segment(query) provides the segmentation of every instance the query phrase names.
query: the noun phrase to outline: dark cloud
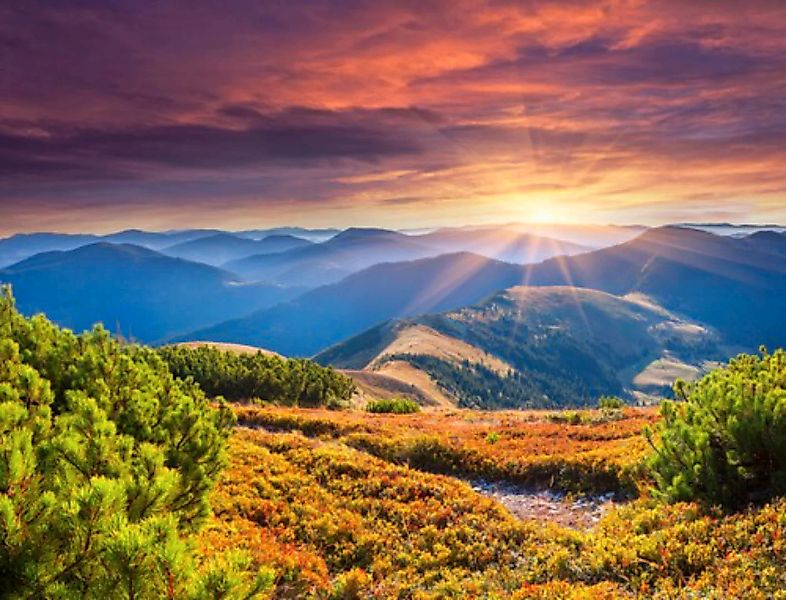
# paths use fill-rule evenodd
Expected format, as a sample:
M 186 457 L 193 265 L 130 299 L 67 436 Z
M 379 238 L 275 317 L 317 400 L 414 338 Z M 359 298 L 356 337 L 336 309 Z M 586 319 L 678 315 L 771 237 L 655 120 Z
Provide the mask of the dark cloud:
M 36 179 L 56 177 L 71 178 L 137 178 L 139 169 L 152 168 L 153 173 L 168 169 L 241 169 L 251 166 L 302 166 L 314 163 L 344 159 L 375 163 L 385 157 L 417 153 L 418 145 L 404 130 L 390 122 L 410 119 L 417 114 L 404 111 L 371 111 L 338 113 L 330 111 L 295 108 L 282 113 L 267 115 L 247 107 L 232 105 L 221 108 L 221 114 L 241 119 L 246 124 L 240 128 L 194 124 L 170 125 L 120 130 L 68 129 L 35 136 L 0 134 L 0 173 Z

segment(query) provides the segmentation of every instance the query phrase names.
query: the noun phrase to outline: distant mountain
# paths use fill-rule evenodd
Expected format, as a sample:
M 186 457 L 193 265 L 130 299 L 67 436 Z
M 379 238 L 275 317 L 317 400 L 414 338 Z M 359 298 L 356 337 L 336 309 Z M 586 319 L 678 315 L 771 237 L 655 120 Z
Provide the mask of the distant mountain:
M 675 226 L 702 230 L 720 235 L 729 235 L 737 237 L 741 237 L 761 231 L 770 231 L 786 233 L 786 226 L 775 224 L 742 224 L 720 223 L 680 223 Z
M 594 290 L 560 287 L 513 287 L 471 307 L 445 313 L 387 322 L 327 349 L 315 357 L 318 362 L 417 383 L 418 390 L 435 404 L 443 404 L 445 395 L 461 406 L 487 408 L 553 407 L 594 403 L 600 395 L 611 394 L 642 398 L 649 393 L 663 393 L 677 376 L 697 376 L 707 358 L 723 358 L 715 334 L 698 324 L 687 322 L 654 305 L 628 300 Z
M 493 225 L 469 227 L 463 229 L 503 229 L 545 238 L 550 238 L 567 242 L 594 249 L 602 248 L 626 242 L 646 231 L 648 227 L 637 225 L 596 225 L 544 223 L 510 223 L 502 225 Z
M 187 230 L 172 232 L 149 232 L 138 230 L 126 230 L 106 235 L 46 233 L 17 234 L 4 239 L 0 239 L 0 268 L 10 265 L 43 252 L 72 250 L 79 247 L 103 241 L 118 244 L 131 244 L 153 249 L 157 249 L 214 234 L 216 230 Z
M 783 306 L 786 295 L 786 264 L 780 243 L 767 237 L 741 238 L 716 235 L 698 230 L 676 227 L 664 227 L 650 230 L 629 242 L 582 255 L 548 260 L 528 268 L 526 279 L 530 285 L 570 285 L 601 290 L 620 295 L 636 292 L 644 293 L 666 308 L 712 326 L 721 332 L 729 342 L 755 348 L 760 344 L 786 346 L 786 311 Z
M 780 232 L 766 230 L 762 230 L 749 235 L 744 238 L 750 248 L 755 251 L 779 255 L 786 258 L 786 231 Z
M 159 250 L 166 247 L 213 235 L 220 232 L 217 230 L 209 230 L 193 229 L 176 231 L 160 232 L 154 232 L 135 229 L 130 229 L 101 236 L 100 240 L 117 244 L 131 244 L 155 250 Z
M 377 265 L 348 277 L 338 283 L 318 288 L 290 302 L 177 338 L 183 341 L 195 339 L 239 343 L 265 347 L 286 355 L 309 356 L 340 340 L 357 333 L 375 324 L 392 318 L 453 309 L 475 303 L 494 292 L 522 283 L 523 267 L 467 253 L 460 253 L 413 261 Z
M 253 255 L 260 255 L 284 252 L 289 250 L 311 246 L 312 242 L 289 235 L 273 235 L 265 237 L 260 240 L 255 240 L 227 233 L 219 233 L 205 237 L 201 237 L 165 248 L 161 252 L 167 255 L 216 266 Z
M 441 253 L 470 252 L 503 261 L 522 264 L 538 262 L 558 255 L 571 255 L 589 251 L 590 247 L 546 237 L 532 235 L 504 228 L 486 228 L 478 229 L 456 228 L 444 228 L 423 235 L 411 236 L 414 241 L 437 250 Z
M 333 228 L 312 229 L 300 227 L 277 227 L 268 229 L 259 229 L 231 232 L 240 237 L 245 237 L 256 240 L 275 235 L 283 235 L 296 237 L 317 243 L 325 241 L 337 235 L 342 230 Z
M 512 265 L 465 253 L 415 261 L 378 265 L 355 274 L 335 284 L 315 289 L 297 300 L 244 318 L 197 332 L 189 339 L 207 339 L 260 345 L 286 354 L 309 355 L 371 326 L 391 318 L 453 309 L 474 303 L 493 293 L 516 285 L 549 286 L 572 286 L 600 290 L 615 295 L 644 294 L 661 306 L 681 316 L 713 327 L 727 343 L 753 350 L 763 343 L 772 347 L 786 345 L 786 313 L 783 309 L 783 299 L 786 295 L 786 263 L 778 253 L 761 251 L 761 242 L 720 236 L 690 229 L 667 227 L 647 231 L 630 242 L 577 256 L 553 258 L 534 265 Z
M 421 245 L 408 236 L 391 230 L 350 228 L 322 243 L 299 248 L 276 254 L 263 254 L 225 263 L 223 267 L 251 281 L 273 281 L 283 284 L 306 285 L 312 287 L 335 282 L 350 274 L 382 262 L 395 262 L 415 259 L 438 254 L 433 248 Z
M 162 338 L 237 316 L 292 298 L 299 290 L 269 285 L 245 285 L 237 282 L 235 276 L 214 267 L 169 257 L 139 246 L 101 242 L 65 252 L 58 251 L 39 254 L 0 271 L 0 282 L 11 283 L 20 309 L 27 314 L 42 312 L 59 324 L 78 331 L 90 328 L 94 322 L 103 322 L 108 329 L 144 342 L 153 342 Z
M 265 280 L 288 284 L 296 284 L 314 287 L 335 282 L 350 274 L 383 262 L 396 262 L 432 257 L 447 253 L 468 252 L 503 261 L 519 263 L 535 262 L 558 255 L 569 255 L 590 250 L 584 246 L 499 228 L 464 228 L 442 229 L 424 235 L 409 235 L 389 230 L 366 228 L 349 228 L 327 241 L 307 248 L 300 248 L 276 255 L 254 256 L 226 263 L 223 267 L 250 280 L 260 281 Z
M 98 241 L 100 237 L 87 234 L 83 235 L 71 234 L 49 233 L 18 234 L 0 240 L 0 268 L 10 265 L 40 253 L 59 250 L 64 251 L 69 250 Z

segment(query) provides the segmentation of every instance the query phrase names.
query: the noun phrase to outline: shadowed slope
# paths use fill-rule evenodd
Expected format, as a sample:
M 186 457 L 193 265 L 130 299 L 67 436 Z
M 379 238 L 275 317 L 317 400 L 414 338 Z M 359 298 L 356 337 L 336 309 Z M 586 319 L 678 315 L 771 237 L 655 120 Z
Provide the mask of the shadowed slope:
M 270 285 L 246 285 L 238 283 L 232 274 L 210 266 L 164 256 L 154 251 L 134 245 L 99 243 L 86 246 L 67 252 L 53 252 L 40 254 L 0 271 L 0 281 L 12 284 L 20 310 L 27 314 L 42 312 L 61 325 L 77 330 L 89 329 L 94 322 L 103 322 L 109 329 L 145 342 L 151 342 L 176 333 L 232 317 L 291 297 L 298 291 Z
M 387 319 L 455 308 L 476 302 L 495 291 L 520 283 L 522 272 L 520 267 L 466 253 L 460 253 L 415 261 L 377 265 L 347 278 L 338 283 L 316 289 L 291 302 L 235 320 L 189 334 L 182 339 L 202 339 L 259 345 L 287 355 L 310 355 L 348 336 Z

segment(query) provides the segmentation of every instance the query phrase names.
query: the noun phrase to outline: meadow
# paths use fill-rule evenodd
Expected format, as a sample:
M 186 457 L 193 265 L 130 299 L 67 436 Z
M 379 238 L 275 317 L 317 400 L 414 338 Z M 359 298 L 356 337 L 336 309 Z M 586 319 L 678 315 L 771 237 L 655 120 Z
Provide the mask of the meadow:
M 272 568 L 276 575 L 271 597 L 284 598 L 681 598 L 786 598 L 786 502 L 780 501 L 731 515 L 693 503 L 666 504 L 648 496 L 639 464 L 649 451 L 641 430 L 658 418 L 655 410 L 625 409 L 623 413 L 595 410 L 580 413 L 518 412 L 439 411 L 405 415 L 373 415 L 361 412 L 273 407 L 237 407 L 238 428 L 230 441 L 230 462 L 211 498 L 215 515 L 199 540 L 207 556 L 229 548 L 244 547 L 260 566 Z M 501 505 L 474 490 L 468 481 L 474 478 L 511 481 L 566 490 L 575 494 L 617 491 L 620 502 L 592 529 L 570 529 L 547 520 L 518 520 Z

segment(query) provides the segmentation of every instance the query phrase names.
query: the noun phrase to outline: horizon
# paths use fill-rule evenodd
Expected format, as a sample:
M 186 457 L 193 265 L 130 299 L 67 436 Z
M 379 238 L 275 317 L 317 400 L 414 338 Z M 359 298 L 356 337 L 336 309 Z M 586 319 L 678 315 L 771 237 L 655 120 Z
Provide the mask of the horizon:
M 0 120 L 0 235 L 24 231 L 109 231 L 143 229 L 274 227 L 294 222 L 313 228 L 356 226 L 368 222 L 391 230 L 497 222 L 606 223 L 657 225 L 700 221 L 786 223 L 786 39 L 786 4 L 777 1 L 684 3 L 675 0 L 502 2 L 433 0 L 427 3 L 372 2 L 202 3 L 198 10 L 181 0 L 163 6 L 119 0 L 115 2 L 13 3 L 0 8 L 2 116 Z
M 301 229 L 305 231 L 334 230 L 338 232 L 354 229 L 376 229 L 396 232 L 411 235 L 444 229 L 458 229 L 491 228 L 504 229 L 508 227 L 529 227 L 533 229 L 553 227 L 616 228 L 634 228 L 650 229 L 666 227 L 682 227 L 686 228 L 705 227 L 715 228 L 786 229 L 786 225 L 777 223 L 725 222 L 677 222 L 656 224 L 632 223 L 589 223 L 512 221 L 508 222 L 469 223 L 461 225 L 426 225 L 416 228 L 406 228 L 383 227 L 372 224 L 354 224 L 343 226 L 310 227 L 291 223 L 267 226 L 251 226 L 240 229 L 227 229 L 220 227 L 188 227 L 165 229 L 149 229 L 142 227 L 130 227 L 122 229 L 86 230 L 75 228 L 68 230 L 39 230 L 17 231 L 5 233 L 0 229 L 0 240 L 17 236 L 43 234 L 62 235 L 90 235 L 100 237 L 132 232 L 140 232 L 158 234 L 172 234 L 191 231 L 203 231 L 232 234 L 254 231 L 273 231 L 281 229 Z

